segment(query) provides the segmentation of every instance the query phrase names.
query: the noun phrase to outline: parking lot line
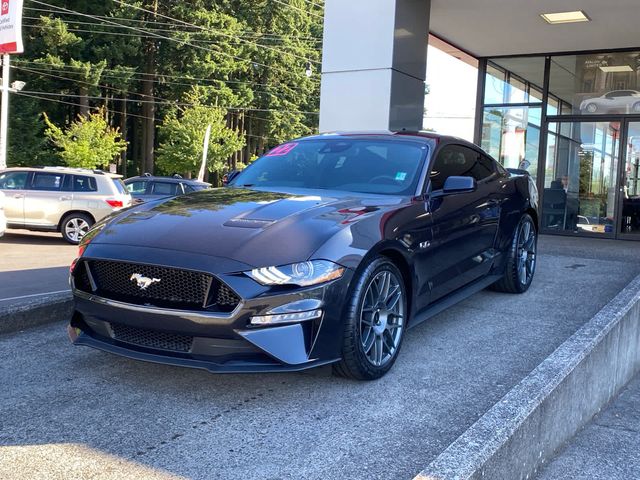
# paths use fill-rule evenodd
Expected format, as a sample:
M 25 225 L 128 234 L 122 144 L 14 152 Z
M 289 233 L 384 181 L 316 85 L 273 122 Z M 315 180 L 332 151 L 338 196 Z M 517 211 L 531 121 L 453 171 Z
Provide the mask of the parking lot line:
M 68 290 L 63 290 L 59 291 L 49 292 L 34 294 L 21 296 L 5 298 L 0 299 L 0 302 L 19 300 L 24 299 L 42 296 L 51 295 L 70 292 L 70 289 L 66 289 Z

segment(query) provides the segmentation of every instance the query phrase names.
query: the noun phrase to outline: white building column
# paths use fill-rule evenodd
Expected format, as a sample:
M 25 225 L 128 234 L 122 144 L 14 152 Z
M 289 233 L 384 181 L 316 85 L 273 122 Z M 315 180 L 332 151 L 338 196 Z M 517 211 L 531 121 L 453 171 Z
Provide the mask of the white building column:
M 423 124 L 426 69 L 430 8 L 430 0 L 326 0 L 320 118 L 320 131 L 405 130 L 420 130 Z

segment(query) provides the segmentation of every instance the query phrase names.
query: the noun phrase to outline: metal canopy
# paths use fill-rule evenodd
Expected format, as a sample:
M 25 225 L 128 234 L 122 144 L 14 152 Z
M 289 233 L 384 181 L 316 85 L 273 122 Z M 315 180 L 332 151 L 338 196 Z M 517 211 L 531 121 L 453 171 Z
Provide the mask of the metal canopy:
M 477 57 L 599 50 L 605 50 L 640 47 L 638 28 L 640 24 L 640 0 L 435 0 L 431 0 L 431 12 L 430 29 L 433 34 L 445 41 Z M 592 21 L 581 23 L 550 25 L 541 18 L 540 14 L 582 9 Z

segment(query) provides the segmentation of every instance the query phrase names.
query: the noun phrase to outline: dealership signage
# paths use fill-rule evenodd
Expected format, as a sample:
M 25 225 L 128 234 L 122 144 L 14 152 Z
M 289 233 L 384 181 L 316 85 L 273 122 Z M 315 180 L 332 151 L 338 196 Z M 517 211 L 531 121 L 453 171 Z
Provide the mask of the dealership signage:
M 24 51 L 22 39 L 22 20 L 23 0 L 0 0 L 0 54 L 10 54 L 21 53 Z

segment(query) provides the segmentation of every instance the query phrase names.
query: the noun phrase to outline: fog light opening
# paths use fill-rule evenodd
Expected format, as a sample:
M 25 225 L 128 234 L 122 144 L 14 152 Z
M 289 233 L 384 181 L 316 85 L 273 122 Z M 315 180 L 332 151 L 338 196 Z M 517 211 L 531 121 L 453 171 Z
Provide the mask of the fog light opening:
M 300 322 L 312 320 L 320 318 L 324 312 L 319 309 L 311 311 L 281 314 L 257 316 L 251 317 L 250 325 L 258 326 Z

